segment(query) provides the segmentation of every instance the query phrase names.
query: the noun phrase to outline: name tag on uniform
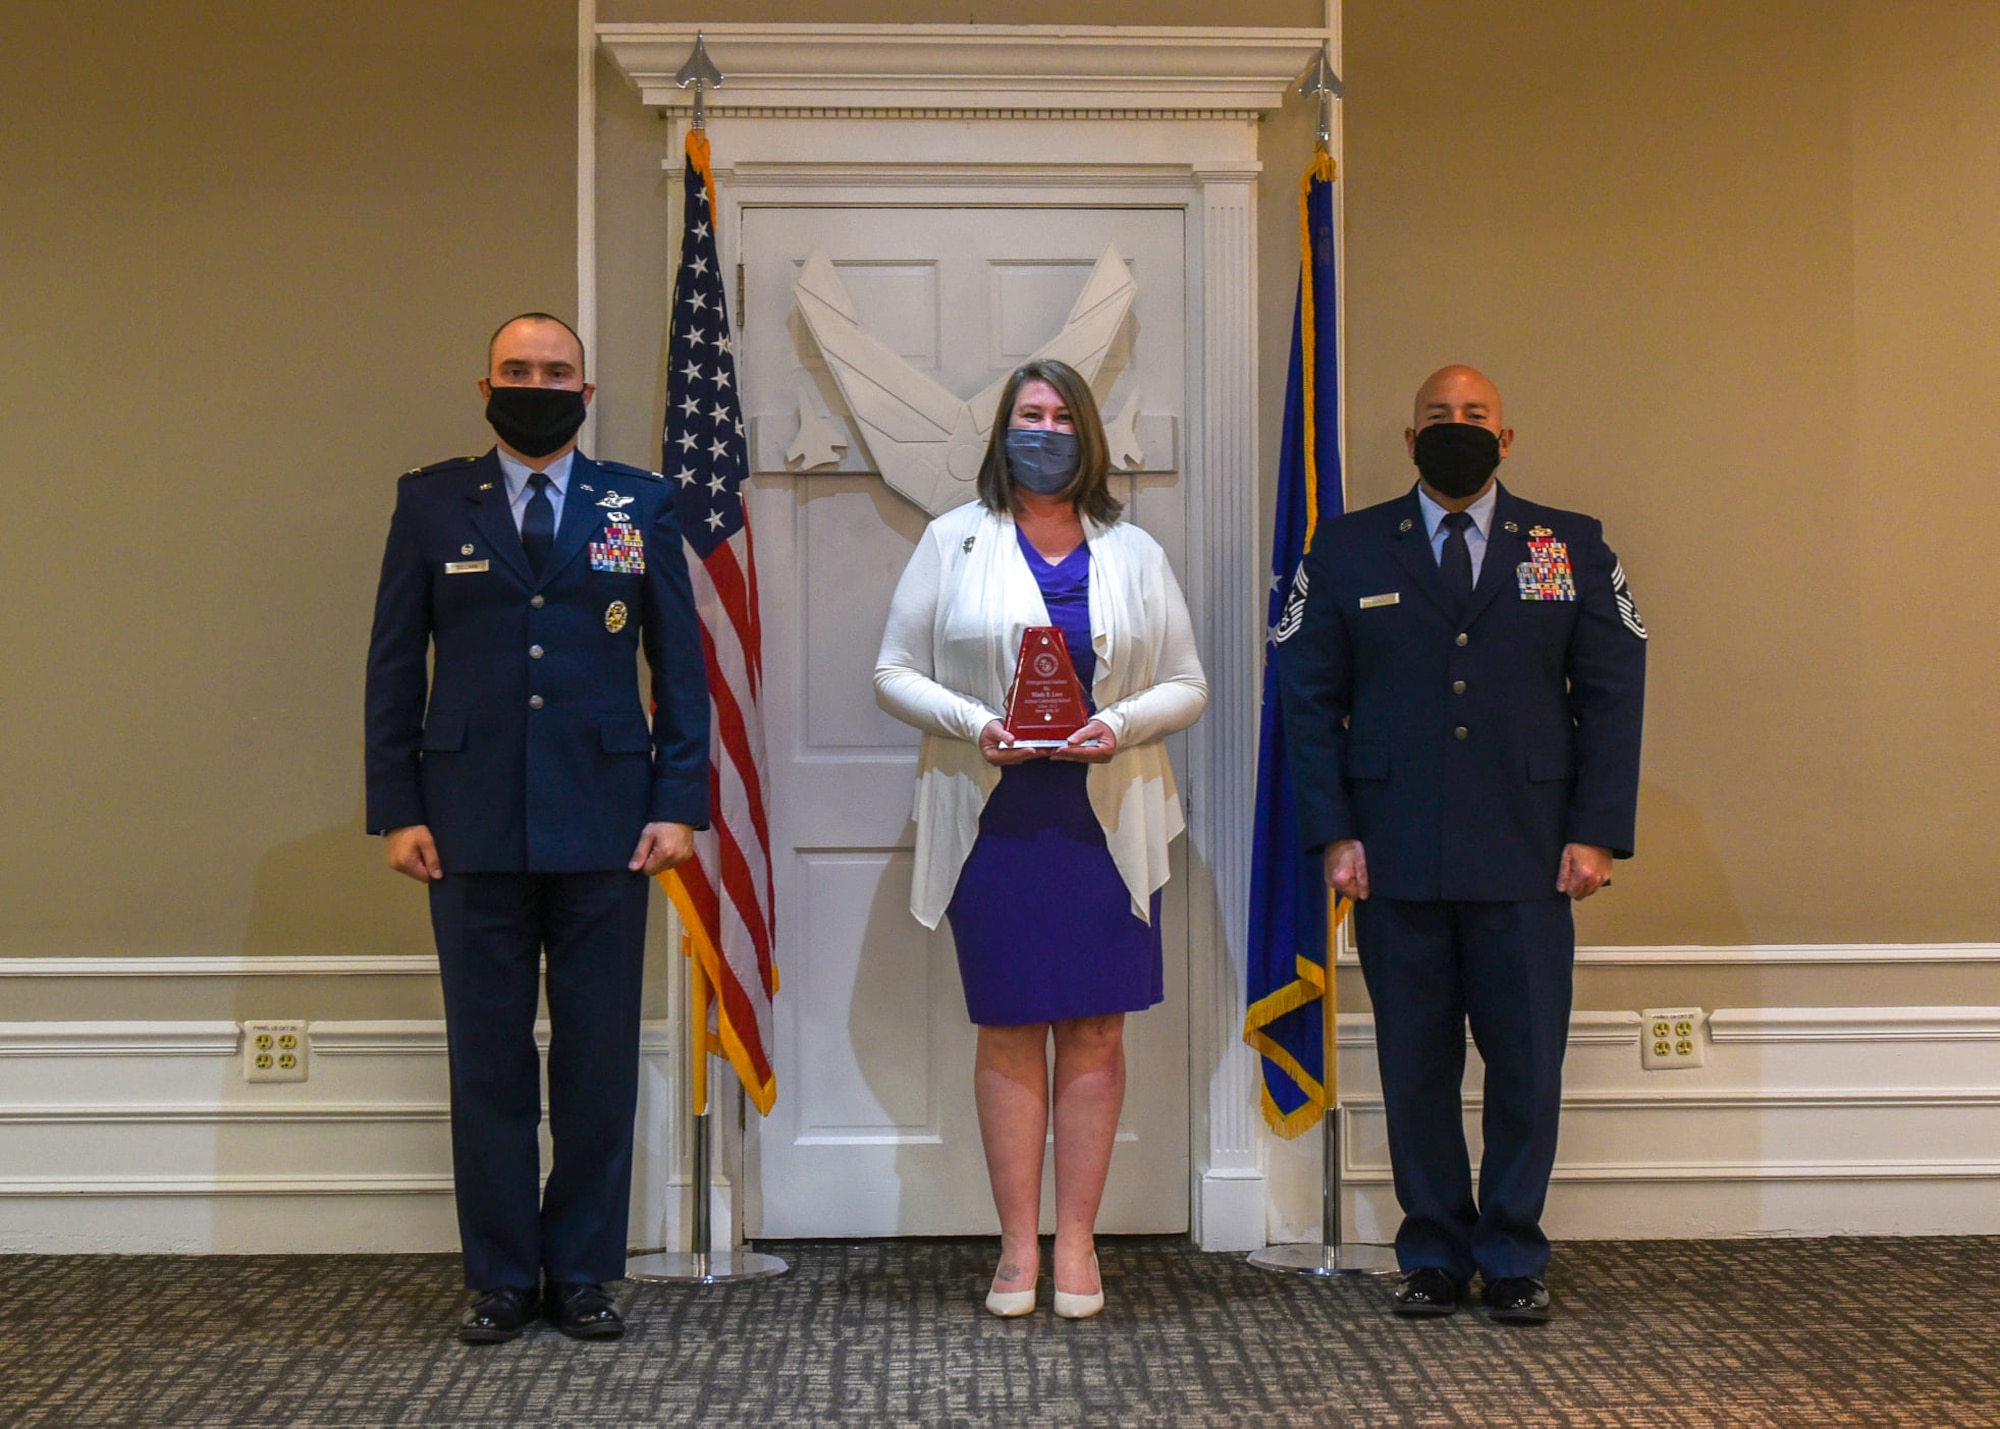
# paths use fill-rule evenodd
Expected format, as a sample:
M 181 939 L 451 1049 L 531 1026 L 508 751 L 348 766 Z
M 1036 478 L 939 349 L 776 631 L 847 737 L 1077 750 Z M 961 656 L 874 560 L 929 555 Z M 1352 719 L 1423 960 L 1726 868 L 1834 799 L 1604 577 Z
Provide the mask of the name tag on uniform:
M 445 567 L 446 574 L 456 574 L 485 572 L 489 570 L 489 561 L 485 559 L 473 561 L 448 562 Z
M 1359 608 L 1364 610 L 1388 606 L 1393 606 L 1400 603 L 1400 592 L 1391 592 L 1382 594 L 1361 597 L 1359 601 Z

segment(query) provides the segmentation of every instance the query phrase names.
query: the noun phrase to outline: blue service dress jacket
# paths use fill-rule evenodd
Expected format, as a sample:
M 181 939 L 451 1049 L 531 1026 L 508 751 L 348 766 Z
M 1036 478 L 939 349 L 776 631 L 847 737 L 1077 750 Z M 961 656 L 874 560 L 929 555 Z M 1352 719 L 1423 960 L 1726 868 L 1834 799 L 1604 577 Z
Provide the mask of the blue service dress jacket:
M 1634 848 L 1647 637 L 1619 563 L 1595 518 L 1526 502 L 1500 488 L 1473 597 L 1460 611 L 1433 553 L 1415 491 L 1320 526 L 1277 631 L 1277 657 L 1303 846 L 1312 851 L 1346 838 L 1362 841 L 1373 895 L 1399 900 L 1522 901 L 1552 897 L 1566 843 L 1596 844 L 1628 858 Z
M 658 474 L 576 455 L 552 548 L 537 579 L 511 514 L 499 461 L 492 451 L 415 470 L 401 478 L 378 589 L 366 684 L 367 827 L 373 834 L 416 823 L 430 826 L 446 873 L 609 871 L 627 867 L 645 823 L 664 820 L 705 827 L 708 817 L 709 702 L 700 633 L 675 509 Z M 650 676 L 652 720 L 641 697 L 638 657 L 643 649 Z

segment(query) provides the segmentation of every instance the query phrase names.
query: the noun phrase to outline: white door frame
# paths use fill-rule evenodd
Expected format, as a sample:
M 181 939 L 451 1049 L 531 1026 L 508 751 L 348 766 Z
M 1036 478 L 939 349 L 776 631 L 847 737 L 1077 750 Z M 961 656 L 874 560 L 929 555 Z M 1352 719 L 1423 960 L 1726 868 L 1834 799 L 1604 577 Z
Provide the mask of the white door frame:
M 1186 586 L 1211 698 L 1188 743 L 1190 1207 L 1194 1238 L 1205 1250 L 1249 1249 L 1265 1243 L 1267 1184 L 1260 1143 L 1257 1056 L 1242 1042 L 1247 905 L 1266 577 L 1259 542 L 1256 215 L 1256 116 L 1280 105 L 1286 83 L 1310 61 L 1330 31 L 1007 27 L 727 25 L 705 27 L 709 51 L 730 81 L 708 99 L 717 188 L 719 249 L 733 262 L 746 205 L 1027 205 L 1183 207 L 1187 234 Z M 693 25 L 599 25 L 596 35 L 648 103 L 684 113 L 689 100 L 670 80 L 694 42 Z M 679 122 L 670 125 L 664 168 L 679 179 Z

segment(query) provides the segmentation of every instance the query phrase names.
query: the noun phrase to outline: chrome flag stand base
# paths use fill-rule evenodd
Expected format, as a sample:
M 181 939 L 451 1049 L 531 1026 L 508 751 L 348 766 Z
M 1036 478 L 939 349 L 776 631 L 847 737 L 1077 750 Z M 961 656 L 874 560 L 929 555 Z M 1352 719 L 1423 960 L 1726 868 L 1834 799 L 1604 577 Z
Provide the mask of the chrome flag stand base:
M 664 1252 L 636 1255 L 628 1259 L 626 1276 L 634 1281 L 712 1284 L 771 1277 L 785 1273 L 790 1269 L 784 1259 L 759 1252 L 738 1249 L 707 1253 L 685 1252 Z
M 1248 1256 L 1249 1263 L 1264 1270 L 1322 1277 L 1389 1276 L 1399 1272 L 1393 1246 L 1343 1243 L 1341 1231 L 1341 1162 L 1340 1105 L 1336 1102 L 1322 1116 L 1324 1146 L 1323 1197 L 1323 1242 L 1269 1246 Z
M 1325 1245 L 1311 1242 L 1266 1247 L 1249 1255 L 1249 1263 L 1262 1269 L 1324 1277 L 1387 1276 L 1397 1273 L 1399 1267 L 1392 1247 L 1365 1244 Z
M 693 1116 L 695 1209 L 691 1250 L 642 1253 L 628 1257 L 625 1277 L 633 1281 L 711 1284 L 768 1277 L 786 1273 L 790 1267 L 782 1258 L 748 1249 L 710 1250 L 711 1230 L 708 1200 L 710 1177 L 709 1154 L 709 1115 L 704 1111 Z

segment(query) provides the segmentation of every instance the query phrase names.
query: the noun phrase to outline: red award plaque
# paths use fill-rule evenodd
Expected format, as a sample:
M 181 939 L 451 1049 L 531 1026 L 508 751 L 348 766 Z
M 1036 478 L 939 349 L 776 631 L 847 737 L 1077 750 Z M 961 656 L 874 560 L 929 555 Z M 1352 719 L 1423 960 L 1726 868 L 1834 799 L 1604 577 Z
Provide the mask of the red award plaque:
M 1015 748 L 1059 748 L 1066 744 L 1069 736 L 1090 721 L 1091 716 L 1062 632 L 1056 626 L 1030 627 L 1023 634 L 1014 682 L 1009 695 L 1006 726 L 1015 737 Z

